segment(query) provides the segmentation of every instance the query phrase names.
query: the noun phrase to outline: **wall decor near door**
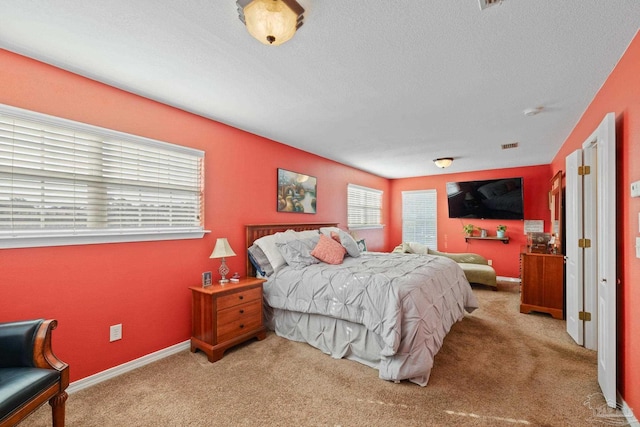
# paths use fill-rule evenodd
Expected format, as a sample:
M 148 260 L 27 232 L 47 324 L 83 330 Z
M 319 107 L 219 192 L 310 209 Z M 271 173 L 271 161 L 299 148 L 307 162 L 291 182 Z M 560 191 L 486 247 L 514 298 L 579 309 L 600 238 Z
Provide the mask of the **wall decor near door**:
M 316 205 L 317 181 L 315 177 L 278 168 L 277 203 L 277 212 L 291 212 L 316 214 Z

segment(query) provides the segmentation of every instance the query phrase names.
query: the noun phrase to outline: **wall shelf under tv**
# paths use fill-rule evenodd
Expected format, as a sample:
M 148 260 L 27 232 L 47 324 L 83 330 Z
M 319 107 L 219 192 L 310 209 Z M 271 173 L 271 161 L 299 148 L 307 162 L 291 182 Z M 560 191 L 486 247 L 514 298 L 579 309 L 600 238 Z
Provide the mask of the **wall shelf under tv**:
M 475 236 L 465 236 L 465 241 L 469 243 L 469 240 L 487 240 L 500 241 L 504 244 L 508 244 L 510 239 L 508 238 L 510 237 L 503 237 L 489 236 L 485 237 Z

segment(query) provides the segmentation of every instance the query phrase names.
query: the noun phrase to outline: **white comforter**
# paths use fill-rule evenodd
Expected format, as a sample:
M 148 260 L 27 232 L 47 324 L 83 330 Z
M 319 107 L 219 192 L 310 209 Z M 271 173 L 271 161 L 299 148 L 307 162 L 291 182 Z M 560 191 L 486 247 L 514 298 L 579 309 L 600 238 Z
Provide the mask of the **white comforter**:
M 363 325 L 380 337 L 382 343 L 380 353 L 380 378 L 392 380 L 409 379 L 421 385 L 426 385 L 435 354 L 440 348 L 444 338 L 454 323 L 464 317 L 464 311 L 472 312 L 479 305 L 460 267 L 448 258 L 425 255 L 376 253 L 367 252 L 356 258 L 347 257 L 341 265 L 316 264 L 297 270 L 290 267 L 284 267 L 275 272 L 264 285 L 265 302 L 276 309 L 327 316 Z

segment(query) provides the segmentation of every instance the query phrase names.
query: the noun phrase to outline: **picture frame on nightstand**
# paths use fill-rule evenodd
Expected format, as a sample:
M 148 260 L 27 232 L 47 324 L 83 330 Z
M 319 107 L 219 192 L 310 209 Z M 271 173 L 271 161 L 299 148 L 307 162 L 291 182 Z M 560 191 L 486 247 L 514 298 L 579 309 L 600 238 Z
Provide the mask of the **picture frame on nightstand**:
M 212 285 L 212 272 L 208 271 L 210 272 L 203 272 L 202 275 L 202 286 L 204 287 L 208 287 Z

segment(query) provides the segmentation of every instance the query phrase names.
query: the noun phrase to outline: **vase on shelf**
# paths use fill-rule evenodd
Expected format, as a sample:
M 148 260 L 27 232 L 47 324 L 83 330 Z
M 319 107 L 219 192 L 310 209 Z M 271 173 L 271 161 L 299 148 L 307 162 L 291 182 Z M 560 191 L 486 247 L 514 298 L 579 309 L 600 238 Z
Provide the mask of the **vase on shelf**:
M 503 230 L 497 230 L 497 238 L 504 238 L 505 236 L 505 231 Z

